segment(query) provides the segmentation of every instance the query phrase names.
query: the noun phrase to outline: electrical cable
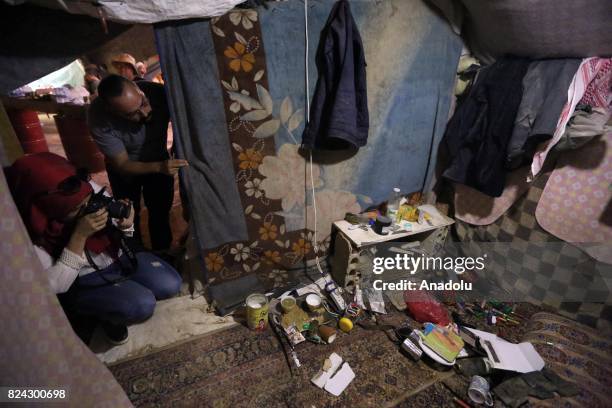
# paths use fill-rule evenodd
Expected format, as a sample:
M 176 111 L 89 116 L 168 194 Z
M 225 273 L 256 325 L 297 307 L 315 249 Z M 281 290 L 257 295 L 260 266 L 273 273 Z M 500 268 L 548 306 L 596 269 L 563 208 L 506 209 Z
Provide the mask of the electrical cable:
M 325 283 L 324 288 L 332 298 L 338 309 L 341 311 L 346 307 L 345 301 L 341 295 L 342 291 L 329 277 L 322 269 L 318 252 L 319 248 L 317 224 L 318 219 L 315 186 L 314 180 L 313 157 L 312 147 L 309 147 L 309 162 L 310 180 L 312 192 L 312 203 L 314 219 L 313 232 L 313 246 L 316 266 Z M 306 127 L 309 123 L 310 119 L 310 99 L 309 76 L 309 42 L 308 19 L 308 0 L 304 0 L 304 14 L 305 36 L 305 80 L 306 116 Z M 328 289 L 328 287 L 333 287 L 333 289 Z
M 318 217 L 317 213 L 316 196 L 314 179 L 313 158 L 312 148 L 309 148 L 309 162 L 310 178 L 312 193 L 312 202 L 314 219 L 313 234 L 313 246 L 315 257 L 316 266 L 321 275 L 325 276 L 320 264 L 320 260 L 318 254 L 318 240 L 317 221 Z M 308 20 L 308 0 L 304 0 L 304 12 L 305 34 L 305 81 L 306 93 L 305 91 L 306 99 L 306 124 L 308 124 L 310 120 L 310 107 L 309 84 L 309 43 Z

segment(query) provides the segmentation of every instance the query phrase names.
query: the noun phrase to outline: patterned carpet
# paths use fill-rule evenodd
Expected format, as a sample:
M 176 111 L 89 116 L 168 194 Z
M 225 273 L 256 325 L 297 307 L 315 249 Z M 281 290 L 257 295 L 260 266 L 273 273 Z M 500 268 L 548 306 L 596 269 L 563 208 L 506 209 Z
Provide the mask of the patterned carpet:
M 427 389 L 413 395 L 395 405 L 395 407 L 400 408 L 427 407 L 453 407 L 457 406 L 453 401 L 454 394 L 448 387 L 444 385 L 445 381 L 437 382 Z M 456 375 L 451 378 L 457 377 Z
M 453 372 L 441 372 L 428 367 L 424 362 L 415 363 L 403 356 L 383 332 L 357 329 L 347 335 L 342 334 L 332 345 L 299 344 L 297 353 L 303 367 L 293 369 L 293 379 L 279 343 L 271 331 L 256 333 L 239 326 L 156 353 L 109 367 L 135 406 L 260 407 L 275 407 L 279 406 L 302 407 L 311 405 L 332 407 L 339 406 L 379 407 L 408 399 L 413 394 L 449 376 Z M 334 351 L 341 355 L 351 365 L 357 377 L 339 398 L 311 385 L 310 379 L 320 368 L 325 358 Z M 386 320 L 398 325 L 406 318 L 399 313 Z M 418 399 L 426 406 L 432 406 L 430 401 Z
M 297 346 L 297 353 L 303 367 L 293 369 L 293 379 L 278 341 L 271 330 L 261 333 L 253 332 L 242 326 L 230 329 L 202 337 L 144 357 L 111 366 L 111 370 L 135 406 L 261 407 L 343 407 L 347 406 L 370 407 L 394 406 L 411 407 L 430 407 L 453 406 L 452 393 L 440 383 L 454 376 L 453 371 L 438 371 L 422 361 L 416 363 L 405 357 L 383 332 L 363 330 L 357 326 L 350 334 L 339 334 L 339 338 L 331 345 L 318 345 L 304 343 Z M 338 353 L 349 363 L 356 374 L 356 378 L 339 398 L 311 385 L 310 379 L 320 368 L 324 360 L 332 352 Z M 489 326 L 483 329 L 496 332 L 511 341 L 523 337 L 525 326 L 505 327 Z M 406 321 L 406 314 L 395 312 L 385 316 L 384 323 L 399 325 Z M 541 309 L 527 305 L 521 305 L 521 314 L 527 316 Z M 467 317 L 470 323 L 481 326 L 483 322 Z

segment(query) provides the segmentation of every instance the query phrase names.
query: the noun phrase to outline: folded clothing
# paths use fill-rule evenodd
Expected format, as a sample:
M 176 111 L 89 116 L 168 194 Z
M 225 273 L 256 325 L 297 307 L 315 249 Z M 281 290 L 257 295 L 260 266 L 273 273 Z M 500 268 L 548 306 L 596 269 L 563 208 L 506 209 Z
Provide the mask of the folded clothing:
M 556 393 L 564 397 L 570 397 L 579 394 L 579 389 L 574 383 L 564 380 L 548 368 L 544 368 L 543 370 L 509 377 L 493 388 L 493 393 L 506 405 L 512 407 L 517 407 L 526 402 L 528 397 L 531 396 L 540 399 L 549 399 L 554 397 Z
M 581 147 L 594 138 L 594 137 L 599 136 L 612 129 L 607 123 L 610 118 L 610 113 L 607 109 L 599 107 L 592 108 L 590 105 L 579 105 L 570 119 L 569 124 L 560 140 L 555 147 L 555 151 L 562 151 L 573 150 Z

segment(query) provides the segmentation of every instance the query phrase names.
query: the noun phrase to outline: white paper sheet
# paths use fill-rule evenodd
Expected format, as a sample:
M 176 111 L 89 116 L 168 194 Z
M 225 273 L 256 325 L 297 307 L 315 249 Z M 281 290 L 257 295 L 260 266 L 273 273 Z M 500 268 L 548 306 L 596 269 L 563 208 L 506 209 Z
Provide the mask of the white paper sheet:
M 332 353 L 328 359 L 332 365 L 327 370 L 321 369 L 311 380 L 311 382 L 320 388 L 324 387 L 330 378 L 339 368 L 343 361 L 342 357 L 335 353 Z
M 477 337 L 484 340 L 496 341 L 503 342 L 507 342 L 507 341 L 498 337 L 495 334 L 475 329 L 464 327 L 467 330 L 471 332 Z
M 329 392 L 335 396 L 339 396 L 346 388 L 352 381 L 355 377 L 355 374 L 351 368 L 348 363 L 345 362 L 340 370 L 331 378 L 327 382 L 325 386 L 325 390 Z
M 487 352 L 493 368 L 507 370 L 522 373 L 527 373 L 540 370 L 544 367 L 545 363 L 531 343 L 525 343 L 515 344 L 503 341 L 490 342 L 493 348 L 493 352 L 489 347 L 484 347 Z M 493 353 L 498 357 L 499 362 L 495 361 Z
M 527 373 L 540 370 L 544 367 L 545 363 L 531 343 L 526 342 L 517 344 L 511 343 L 498 337 L 494 334 L 474 329 L 467 329 L 480 339 L 480 344 L 486 352 L 493 368 L 498 369 L 513 371 L 521 373 Z

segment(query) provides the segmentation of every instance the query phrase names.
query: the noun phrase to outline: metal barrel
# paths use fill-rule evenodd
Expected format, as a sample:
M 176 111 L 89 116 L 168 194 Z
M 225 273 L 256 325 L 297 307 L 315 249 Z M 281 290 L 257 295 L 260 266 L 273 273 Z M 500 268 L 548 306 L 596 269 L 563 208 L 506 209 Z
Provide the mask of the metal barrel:
M 37 112 L 32 110 L 18 109 L 8 109 L 7 113 L 17 136 L 23 149 L 25 154 L 29 153 L 48 152 L 49 150 Z

